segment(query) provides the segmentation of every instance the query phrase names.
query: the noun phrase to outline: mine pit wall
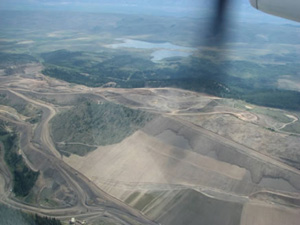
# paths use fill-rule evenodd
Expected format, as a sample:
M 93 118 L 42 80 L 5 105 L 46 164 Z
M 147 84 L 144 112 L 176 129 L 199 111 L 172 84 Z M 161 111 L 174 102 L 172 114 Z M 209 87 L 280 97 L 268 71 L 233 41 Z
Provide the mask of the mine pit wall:
M 267 188 L 276 187 L 276 179 L 279 183 L 279 188 L 283 191 L 291 191 L 300 192 L 300 177 L 298 173 L 286 170 L 272 164 L 265 163 L 265 161 L 252 157 L 240 151 L 230 143 L 217 142 L 218 139 L 211 139 L 211 137 L 204 133 L 202 133 L 184 125 L 181 123 L 165 117 L 161 117 L 146 125 L 143 129 L 144 132 L 152 136 L 156 137 L 167 129 L 182 137 L 188 141 L 190 148 L 187 150 L 211 157 L 217 160 L 231 164 L 247 170 L 251 176 L 250 181 L 246 178 L 250 183 L 259 184 L 263 187 Z M 273 179 L 272 185 L 268 184 L 270 182 L 261 182 L 265 178 Z M 285 185 L 281 185 L 284 182 L 290 183 Z M 166 140 L 160 139 L 162 141 Z

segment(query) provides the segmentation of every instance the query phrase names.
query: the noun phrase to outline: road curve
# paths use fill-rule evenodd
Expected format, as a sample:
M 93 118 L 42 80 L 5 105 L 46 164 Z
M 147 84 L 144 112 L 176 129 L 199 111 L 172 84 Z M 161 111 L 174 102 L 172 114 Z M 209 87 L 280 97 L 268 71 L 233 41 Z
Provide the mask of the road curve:
M 49 121 L 55 116 L 56 112 L 50 104 L 49 105 L 30 98 L 11 88 L 7 90 L 27 102 L 35 105 L 41 108 L 45 115 L 39 125 L 40 127 L 40 140 L 41 148 L 36 149 L 28 139 L 26 144 L 31 148 L 41 152 L 55 166 L 75 192 L 79 200 L 76 205 L 68 208 L 56 209 L 51 209 L 34 206 L 19 201 L 13 197 L 9 191 L 7 191 L 1 196 L 0 201 L 1 202 L 14 208 L 23 210 L 32 213 L 37 213 L 42 215 L 51 216 L 63 219 L 80 216 L 85 219 L 99 215 L 105 211 L 109 212 L 110 216 L 125 224 L 133 224 L 129 221 L 135 221 L 141 224 L 147 224 L 152 225 L 157 224 L 147 218 L 141 213 L 122 202 L 109 195 L 100 189 L 84 176 L 76 171 L 61 160 L 61 154 L 56 149 L 50 135 L 49 128 Z M 1 120 L 5 120 L 18 126 L 25 126 L 26 123 L 22 121 L 16 121 L 1 115 Z M 90 205 L 87 203 L 89 198 L 97 198 L 104 199 L 104 203 L 98 203 L 95 205 Z M 5 179 L 11 181 L 11 177 Z

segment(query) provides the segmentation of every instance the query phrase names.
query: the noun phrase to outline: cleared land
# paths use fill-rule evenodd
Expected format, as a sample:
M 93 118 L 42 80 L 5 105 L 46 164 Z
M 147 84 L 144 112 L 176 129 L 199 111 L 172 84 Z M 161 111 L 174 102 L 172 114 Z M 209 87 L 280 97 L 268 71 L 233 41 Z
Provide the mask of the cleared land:
M 79 215 L 92 223 L 103 221 L 116 223 L 139 224 L 181 224 L 186 223 L 195 224 L 200 221 L 204 223 L 221 224 L 251 224 L 251 204 L 257 202 L 265 205 L 266 213 L 278 212 L 273 207 L 284 207 L 281 223 L 288 223 L 298 219 L 299 209 L 297 202 L 300 190 L 300 173 L 297 167 L 299 139 L 296 133 L 292 135 L 283 131 L 282 126 L 298 125 L 298 114 L 294 112 L 266 108 L 248 104 L 241 101 L 228 100 L 204 94 L 170 88 L 119 89 L 111 88 L 89 88 L 80 85 L 76 86 L 46 77 L 39 73 L 40 64 L 28 64 L 26 71 L 7 77 L 1 84 L 2 104 L 0 118 L 20 133 L 20 148 L 26 162 L 41 174 L 26 200 L 30 205 L 25 205 L 17 201 L 10 193 L 9 175 L 3 172 L 5 184 L 0 200 L 6 204 L 32 212 L 37 212 L 63 219 Z M 95 138 L 103 136 L 105 131 L 116 132 L 117 139 L 110 143 L 104 143 Z M 64 149 L 65 153 L 62 157 L 55 144 L 65 145 L 76 146 L 82 155 L 71 154 L 73 150 Z M 90 136 L 91 132 L 83 132 L 72 126 L 73 122 L 87 131 L 97 130 L 98 135 Z M 211 212 L 212 208 L 228 219 L 222 220 Z M 29 122 L 35 112 L 41 112 L 37 121 Z M 115 116 L 120 112 L 127 120 Z M 91 152 L 83 150 L 88 147 L 95 149 Z M 58 135 L 59 140 L 53 141 L 54 135 Z M 128 129 L 122 130 L 123 121 Z M 99 134 L 99 127 L 106 127 Z M 69 126 L 61 127 L 66 121 Z M 89 110 L 92 116 L 88 117 Z
M 300 216 L 300 214 L 299 209 L 290 209 L 282 207 L 278 207 L 278 206 L 262 204 L 258 202 L 254 202 L 252 203 L 246 204 L 243 209 L 243 211 L 241 221 L 241 225 L 251 225 L 255 224 L 260 225 L 280 225 L 284 224 L 295 225 L 299 224 Z
M 42 111 L 42 116 L 40 122 L 33 124 L 19 119 L 15 115 L 12 119 L 11 116 L 3 115 L 0 118 L 7 123 L 9 127 L 13 127 L 20 135 L 19 146 L 33 168 L 40 171 L 41 175 L 29 194 L 25 199 L 17 199 L 9 190 L 11 189 L 10 174 L 3 173 L 5 182 L 4 190 L 0 193 L 2 202 L 15 208 L 19 208 L 28 212 L 41 214 L 56 217 L 63 220 L 67 220 L 71 217 L 80 215 L 80 218 L 85 218 L 89 221 L 102 221 L 106 223 L 111 222 L 115 224 L 127 223 L 132 224 L 155 224 L 139 213 L 126 205 L 112 198 L 88 181 L 85 177 L 78 173 L 61 161 L 60 156 L 53 144 L 50 136 L 48 124 L 50 120 L 56 113 L 52 105 L 26 97 L 22 92 L 28 90 L 23 88 L 23 85 L 28 82 L 25 86 L 36 85 L 35 79 L 41 75 L 32 72 L 18 74 L 26 77 L 25 81 L 19 78 L 16 81 L 16 85 L 20 84 L 19 88 L 12 90 L 8 88 L 15 80 L 8 78 L 6 82 L 1 83 L 1 90 L 6 95 L 10 95 L 11 99 L 22 102 L 33 104 Z M 106 213 L 107 208 L 113 208 Z M 1 171 L 7 171 L 4 167 Z M 30 65 L 34 68 L 37 65 Z M 54 85 L 59 84 L 54 81 Z M 46 79 L 44 83 L 48 83 Z

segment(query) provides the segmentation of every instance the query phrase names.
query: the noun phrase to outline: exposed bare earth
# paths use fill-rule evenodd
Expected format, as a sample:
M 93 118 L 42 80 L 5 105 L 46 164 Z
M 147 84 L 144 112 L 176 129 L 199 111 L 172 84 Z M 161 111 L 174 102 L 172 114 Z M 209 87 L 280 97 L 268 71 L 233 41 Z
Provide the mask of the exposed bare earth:
M 283 207 L 277 206 L 272 206 L 253 201 L 253 202 L 249 203 L 244 206 L 242 214 L 241 225 L 254 225 L 252 224 L 261 225 L 265 225 L 284 224 L 295 225 L 299 224 L 299 220 L 300 216 L 299 209 L 288 209 Z
M 169 88 L 118 89 L 112 88 L 90 88 L 78 85 L 72 86 L 67 83 L 46 77 L 39 73 L 41 66 L 37 64 L 29 64 L 22 73 L 0 78 L 0 92 L 16 102 L 30 103 L 42 111 L 41 121 L 35 125 L 25 121 L 27 117 L 19 113 L 11 106 L 0 106 L 0 119 L 7 122 L 8 126 L 15 127 L 20 135 L 20 149 L 25 160 L 32 169 L 41 171 L 41 175 L 32 192 L 36 196 L 30 204 L 25 204 L 16 199 L 10 191 L 12 178 L 4 164 L 0 163 L 0 201 L 13 207 L 62 219 L 67 219 L 73 216 L 87 220 L 92 224 L 100 218 L 114 224 L 240 224 L 244 225 L 253 224 L 297 224 L 300 219 L 300 171 L 298 167 L 300 160 L 300 138 L 295 134 L 291 135 L 280 130 L 299 119 L 293 112 L 279 111 L 274 112 L 279 119 L 262 112 L 264 108 L 246 104 L 242 107 L 235 107 L 236 101 L 226 100 L 199 93 Z M 52 140 L 50 126 L 51 120 L 58 112 L 75 104 L 82 97 L 89 98 L 96 102 L 105 100 L 154 113 L 158 116 L 142 129 L 117 144 L 106 146 L 98 146 L 96 150 L 82 157 L 75 155 L 64 157 L 56 150 Z M 52 200 L 45 203 L 46 197 Z

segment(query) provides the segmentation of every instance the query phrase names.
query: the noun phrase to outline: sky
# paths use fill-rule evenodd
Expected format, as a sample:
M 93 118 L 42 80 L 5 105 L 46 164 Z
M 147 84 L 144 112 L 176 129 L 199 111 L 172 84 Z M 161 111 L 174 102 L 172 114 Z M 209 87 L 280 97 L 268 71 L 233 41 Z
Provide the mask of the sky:
M 57 9 L 61 8 L 61 10 L 73 9 L 82 10 L 89 10 L 92 5 L 94 10 L 98 10 L 105 6 L 117 6 L 143 8 L 173 8 L 192 9 L 206 8 L 214 3 L 216 0 L 160 0 L 0 0 L 0 9 L 22 9 L 22 7 L 27 7 L 49 9 Z M 230 0 L 233 2 L 232 6 L 237 6 L 250 7 L 248 0 Z
M 44 10 L 67 11 L 101 12 L 114 13 L 148 14 L 153 15 L 166 16 L 189 17 L 197 18 L 208 15 L 202 12 L 213 9 L 212 6 L 216 0 L 0 0 L 0 10 Z M 238 18 L 240 21 L 251 22 L 278 23 L 292 23 L 290 21 L 265 14 L 256 10 L 250 5 L 249 0 L 231 0 L 229 7 L 233 16 Z

